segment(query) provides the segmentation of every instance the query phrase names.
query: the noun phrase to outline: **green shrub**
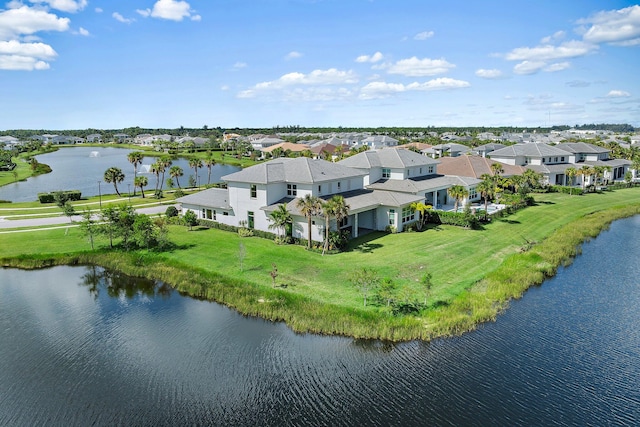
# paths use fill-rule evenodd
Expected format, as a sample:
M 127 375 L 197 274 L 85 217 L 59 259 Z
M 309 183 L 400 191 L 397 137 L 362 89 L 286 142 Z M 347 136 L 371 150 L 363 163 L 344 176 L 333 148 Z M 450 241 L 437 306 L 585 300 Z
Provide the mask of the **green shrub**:
M 477 217 L 470 213 L 464 213 L 440 211 L 430 211 L 429 215 L 428 222 L 438 224 L 453 225 L 468 228 L 475 228 L 479 225 L 479 221 Z
M 166 208 L 165 215 L 169 218 L 175 217 L 178 216 L 178 211 L 176 207 L 174 206 L 170 206 Z

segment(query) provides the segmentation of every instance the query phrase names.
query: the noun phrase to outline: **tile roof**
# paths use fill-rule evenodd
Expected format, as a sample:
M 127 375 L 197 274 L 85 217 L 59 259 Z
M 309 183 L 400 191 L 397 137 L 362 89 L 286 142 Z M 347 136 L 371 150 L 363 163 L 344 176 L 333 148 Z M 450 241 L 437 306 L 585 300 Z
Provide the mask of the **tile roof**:
M 492 152 L 488 154 L 491 158 L 509 157 L 508 158 L 520 156 L 534 157 L 561 156 L 566 155 L 567 151 L 556 148 L 544 143 L 526 143 L 522 144 L 515 144 Z
M 262 163 L 222 177 L 224 181 L 246 182 L 250 183 L 263 184 L 282 182 L 305 183 L 315 183 L 335 180 L 337 179 L 357 177 L 366 175 L 365 173 L 339 164 L 326 161 L 324 160 L 301 157 L 299 158 L 281 158 Z

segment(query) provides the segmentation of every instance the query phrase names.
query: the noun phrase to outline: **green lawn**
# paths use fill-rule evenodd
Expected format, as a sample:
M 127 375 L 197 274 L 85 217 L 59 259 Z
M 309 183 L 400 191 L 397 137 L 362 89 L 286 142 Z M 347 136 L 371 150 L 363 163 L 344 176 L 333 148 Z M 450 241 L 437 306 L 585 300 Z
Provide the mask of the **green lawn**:
M 519 295 L 522 289 L 505 294 L 490 293 L 484 287 L 502 288 L 502 283 L 491 285 L 482 280 L 488 276 L 503 277 L 497 281 L 509 283 L 517 276 L 535 268 L 541 270 L 531 279 L 523 276 L 527 286 L 555 268 L 561 260 L 553 258 L 554 248 L 540 243 L 553 233 L 575 228 L 565 225 L 597 216 L 593 213 L 634 205 L 632 213 L 640 213 L 640 189 L 625 189 L 612 192 L 574 196 L 559 194 L 535 194 L 536 205 L 484 226 L 482 230 L 471 230 L 448 226 L 434 226 L 422 232 L 392 234 L 374 233 L 352 241 L 347 252 L 323 256 L 299 246 L 277 245 L 271 241 L 255 237 L 241 238 L 235 233 L 206 229 L 188 230 L 184 227 L 171 226 L 169 239 L 178 246 L 174 251 L 157 254 L 139 252 L 139 256 L 152 258 L 160 264 L 184 269 L 188 273 L 220 276 L 234 283 L 227 288 L 242 286 L 253 289 L 251 296 L 242 296 L 254 303 L 263 294 L 268 298 L 281 297 L 291 304 L 314 313 L 315 305 L 355 316 L 363 323 L 371 315 L 377 322 L 388 317 L 383 308 L 374 306 L 362 308 L 362 297 L 349 281 L 350 272 L 364 267 L 372 268 L 385 278 L 390 278 L 403 287 L 420 293 L 419 279 L 428 271 L 432 274 L 433 288 L 430 300 L 435 308 L 413 320 L 389 319 L 390 330 L 379 328 L 368 336 L 402 339 L 452 333 L 473 327 L 464 317 L 480 321 L 493 318 L 499 306 L 490 301 L 487 307 L 481 305 L 491 298 L 504 299 Z M 63 254 L 89 250 L 89 245 L 78 228 L 71 228 L 0 235 L 0 259 L 47 254 Z M 462 309 L 448 314 L 450 322 L 459 322 L 465 326 L 451 326 L 447 331 L 438 327 L 443 311 L 438 306 L 451 304 L 461 300 Z M 332 325 L 318 328 L 325 332 L 350 334 L 350 326 Z M 273 291 L 270 273 L 274 263 L 278 270 L 277 284 L 283 286 Z M 295 315 L 286 311 L 270 316 L 296 322 Z M 399 334 L 394 328 L 401 328 L 404 322 L 413 322 L 407 335 Z M 220 298 L 244 311 L 253 312 L 240 303 Z M 241 244 L 246 253 L 241 266 L 239 255 Z M 428 327 L 436 332 L 423 333 L 418 329 Z M 98 246 L 107 246 L 105 239 L 98 239 Z M 464 299 L 471 294 L 478 295 L 480 299 Z M 526 252 L 528 243 L 533 243 L 533 250 Z M 299 326 L 303 330 L 317 330 L 312 327 Z M 317 320 L 320 313 L 307 315 Z M 559 237 L 562 242 L 573 242 L 565 238 Z M 366 336 L 366 332 L 352 334 Z

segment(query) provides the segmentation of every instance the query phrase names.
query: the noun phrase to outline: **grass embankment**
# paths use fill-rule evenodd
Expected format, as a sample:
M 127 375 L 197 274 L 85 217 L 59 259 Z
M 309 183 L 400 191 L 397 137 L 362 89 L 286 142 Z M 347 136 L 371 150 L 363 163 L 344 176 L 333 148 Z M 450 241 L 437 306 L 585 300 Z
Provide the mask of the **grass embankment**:
M 240 238 L 234 234 L 217 230 L 195 230 L 188 233 L 185 228 L 171 227 L 170 238 L 177 246 L 173 251 L 162 253 L 134 252 L 78 251 L 89 246 L 78 229 L 38 231 L 27 242 L 23 233 L 0 235 L 1 265 L 31 268 L 60 264 L 95 263 L 131 274 L 162 280 L 191 295 L 218 301 L 249 315 L 284 321 L 296 331 L 396 340 L 425 339 L 460 333 L 475 328 L 478 323 L 494 319 L 512 298 L 518 298 L 529 286 L 538 284 L 575 255 L 581 242 L 595 236 L 613 220 L 640 213 L 640 199 L 636 188 L 607 193 L 573 196 L 554 194 L 536 195 L 537 205 L 485 226 L 484 230 L 468 230 L 445 226 L 431 228 L 423 233 L 373 234 L 353 241 L 348 252 L 325 256 L 294 246 L 278 246 L 267 240 L 256 238 Z M 383 308 L 374 306 L 362 307 L 362 296 L 349 283 L 349 272 L 363 267 L 370 268 L 419 293 L 419 280 L 427 270 L 432 273 L 434 286 L 429 300 L 430 308 L 417 316 L 392 316 Z M 272 264 L 278 267 L 277 287 L 273 289 L 271 276 Z M 241 262 L 239 255 L 241 243 L 247 255 Z M 99 240 L 98 245 L 105 247 L 107 242 Z

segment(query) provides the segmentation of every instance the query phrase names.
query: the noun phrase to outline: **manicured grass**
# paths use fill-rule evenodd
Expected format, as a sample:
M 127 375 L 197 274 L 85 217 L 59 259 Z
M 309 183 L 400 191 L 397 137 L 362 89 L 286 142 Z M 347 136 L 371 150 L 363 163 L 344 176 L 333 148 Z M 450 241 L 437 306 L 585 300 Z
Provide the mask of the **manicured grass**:
M 253 237 L 241 238 L 234 233 L 205 229 L 188 230 L 184 227 L 171 226 L 169 238 L 177 245 L 174 250 L 162 253 L 115 253 L 103 250 L 91 254 L 88 244 L 79 229 L 37 231 L 25 238 L 26 233 L 0 234 L 0 258 L 4 265 L 46 265 L 69 262 L 92 262 L 121 269 L 126 272 L 161 279 L 188 293 L 221 301 L 245 313 L 285 321 L 296 330 L 400 340 L 455 334 L 474 328 L 480 322 L 493 319 L 511 298 L 518 298 L 527 287 L 541 282 L 572 255 L 583 240 L 598 234 L 603 227 L 616 218 L 640 213 L 640 190 L 630 189 L 582 196 L 555 194 L 536 194 L 537 205 L 486 225 L 482 230 L 470 230 L 449 226 L 432 227 L 421 233 L 371 234 L 352 241 L 347 252 L 322 256 L 298 246 L 279 246 L 268 240 Z M 370 268 L 406 288 L 420 292 L 419 281 L 426 271 L 432 274 L 433 287 L 429 301 L 431 308 L 415 316 L 392 317 L 383 307 L 371 306 L 363 308 L 362 297 L 349 281 L 350 272 L 364 267 Z M 278 267 L 277 288 L 273 290 L 271 273 L 273 263 Z M 246 254 L 241 265 L 239 255 L 241 244 Z M 97 246 L 104 248 L 107 244 L 106 239 L 98 239 Z

